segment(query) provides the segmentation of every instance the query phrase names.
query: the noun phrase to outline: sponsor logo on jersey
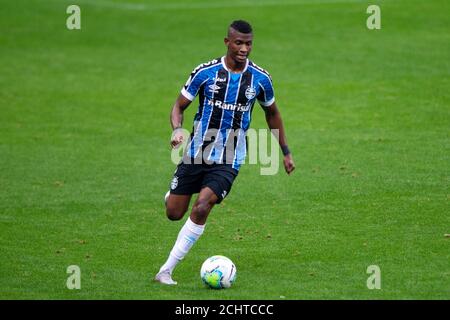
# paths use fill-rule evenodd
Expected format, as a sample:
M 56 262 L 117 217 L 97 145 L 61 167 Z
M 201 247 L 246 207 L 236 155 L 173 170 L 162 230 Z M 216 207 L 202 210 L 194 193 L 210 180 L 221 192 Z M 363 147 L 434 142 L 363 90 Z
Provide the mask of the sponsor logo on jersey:
M 243 104 L 239 103 L 235 104 L 231 103 L 225 103 L 222 101 L 218 100 L 208 99 L 208 105 L 220 108 L 226 110 L 238 111 L 243 112 L 249 111 L 250 107 L 251 107 L 251 103 Z
M 256 95 L 256 89 L 253 87 L 248 87 L 245 92 L 245 94 L 246 98 L 250 100 L 254 98 Z
M 225 78 L 216 77 L 214 80 L 216 82 L 225 82 L 228 80 Z

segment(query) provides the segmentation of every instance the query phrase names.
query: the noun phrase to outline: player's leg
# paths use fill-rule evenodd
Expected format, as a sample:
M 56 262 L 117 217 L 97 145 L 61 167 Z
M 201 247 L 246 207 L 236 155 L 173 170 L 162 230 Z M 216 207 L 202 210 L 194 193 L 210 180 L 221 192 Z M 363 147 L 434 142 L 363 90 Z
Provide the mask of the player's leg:
M 199 166 L 184 164 L 180 164 L 177 168 L 171 183 L 170 190 L 166 196 L 166 211 L 167 217 L 171 220 L 180 220 L 188 209 L 192 194 L 199 192 L 201 183 L 203 177 Z M 165 284 L 173 285 L 177 283 L 172 280 L 171 276 L 174 268 L 182 258 L 183 254 L 183 249 L 191 231 L 191 229 L 195 229 L 195 226 L 191 226 L 189 218 L 181 229 L 178 235 L 174 245 L 165 263 L 163 264 L 155 278 L 155 280 Z
M 202 188 L 197 199 L 194 204 L 190 216 L 190 220 L 194 223 L 199 226 L 204 226 L 206 222 L 208 216 L 213 207 L 219 199 L 216 194 L 210 187 L 206 186 L 206 187 Z
M 216 203 L 220 203 L 224 198 L 230 192 L 233 181 L 237 174 L 235 170 L 227 167 L 219 166 L 214 166 L 210 169 L 206 170 L 203 180 L 203 185 L 197 198 L 194 204 L 190 215 L 179 234 L 177 241 L 170 254 L 170 257 L 165 267 L 171 275 L 176 265 L 182 260 L 204 232 L 206 221 L 212 209 Z
M 203 233 L 207 216 L 218 199 L 215 193 L 210 188 L 206 187 L 201 190 L 195 203 L 194 203 L 190 217 L 186 221 L 179 233 L 176 241 L 165 264 L 161 267 L 159 272 L 155 278 L 158 281 L 165 284 L 176 284 L 176 282 L 172 280 L 171 276 L 175 267 L 186 255 Z
M 166 212 L 167 216 L 170 220 L 181 220 L 188 209 L 192 194 L 199 192 L 203 178 L 201 167 L 191 164 L 186 164 L 182 162 L 178 165 L 170 184 L 170 188 L 165 197 Z
M 160 271 L 156 277 L 157 280 L 165 284 L 177 284 L 172 280 L 171 275 L 176 265 L 184 258 L 191 248 L 203 233 L 205 228 L 205 224 L 209 214 L 216 203 L 220 203 L 226 196 L 230 192 L 233 181 L 237 175 L 237 171 L 228 167 L 222 166 L 211 166 L 205 173 L 203 177 L 201 190 L 197 199 L 193 206 L 190 217 L 186 221 L 178 236 L 177 240 L 172 250 L 166 263 L 161 267 Z
M 185 213 L 187 212 L 192 195 L 191 194 L 185 195 L 173 194 L 169 192 L 166 201 L 166 212 L 168 219 L 173 220 L 173 221 L 182 219 Z

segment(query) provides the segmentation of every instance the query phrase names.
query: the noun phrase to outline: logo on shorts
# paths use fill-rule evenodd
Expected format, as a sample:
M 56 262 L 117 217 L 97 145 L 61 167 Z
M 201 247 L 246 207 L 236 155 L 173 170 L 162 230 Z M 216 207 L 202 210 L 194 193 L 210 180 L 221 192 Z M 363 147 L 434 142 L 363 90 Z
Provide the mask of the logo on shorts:
M 254 98 L 256 95 L 256 91 L 254 87 L 248 87 L 245 92 L 245 94 L 246 98 L 250 100 Z
M 227 194 L 227 191 L 225 190 L 223 190 L 222 194 L 222 198 L 225 198 Z
M 176 188 L 178 185 L 178 177 L 176 176 L 174 176 L 171 182 L 171 190 L 177 189 Z

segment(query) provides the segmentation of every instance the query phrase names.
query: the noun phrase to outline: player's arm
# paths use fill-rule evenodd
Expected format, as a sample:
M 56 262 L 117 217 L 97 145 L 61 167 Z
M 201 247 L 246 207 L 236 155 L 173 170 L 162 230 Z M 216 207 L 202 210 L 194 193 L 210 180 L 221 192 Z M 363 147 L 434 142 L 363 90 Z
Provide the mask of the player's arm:
M 292 157 L 291 153 L 288 147 L 281 115 L 275 102 L 273 102 L 270 106 L 263 108 L 265 112 L 266 121 L 270 129 L 277 129 L 279 134 L 278 135 L 278 141 L 283 153 L 284 157 L 283 161 L 286 172 L 289 174 L 295 169 L 295 164 Z
M 174 104 L 171 111 L 170 118 L 170 122 L 173 130 L 170 143 L 173 149 L 180 145 L 183 141 L 183 133 L 182 129 L 183 119 L 183 114 L 184 110 L 188 107 L 192 100 L 187 99 L 184 95 L 180 94 Z
M 208 73 L 204 72 L 204 68 L 205 64 L 201 64 L 194 69 L 190 75 L 187 81 L 181 90 L 180 94 L 174 104 L 170 116 L 170 121 L 173 131 L 171 139 L 171 144 L 173 148 L 178 147 L 183 141 L 183 130 L 181 130 L 183 122 L 183 112 L 195 98 L 202 86 L 208 79 Z

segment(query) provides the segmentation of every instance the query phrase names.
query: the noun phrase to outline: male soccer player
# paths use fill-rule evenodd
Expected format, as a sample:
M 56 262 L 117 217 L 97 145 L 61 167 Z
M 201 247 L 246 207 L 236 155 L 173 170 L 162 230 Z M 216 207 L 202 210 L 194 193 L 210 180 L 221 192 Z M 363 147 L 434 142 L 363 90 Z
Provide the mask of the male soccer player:
M 199 193 L 189 217 L 180 231 L 167 260 L 156 275 L 155 280 L 168 285 L 177 284 L 172 278 L 172 273 L 175 267 L 184 257 L 203 232 L 207 218 L 214 205 L 220 203 L 230 191 L 233 182 L 246 155 L 246 143 L 245 134 L 249 126 L 254 103 L 257 99 L 264 110 L 268 128 L 279 130 L 278 140 L 283 153 L 285 170 L 289 174 L 296 168 L 287 144 L 281 116 L 274 99 L 274 92 L 270 75 L 248 59 L 252 46 L 253 35 L 252 28 L 248 22 L 237 20 L 229 26 L 227 36 L 224 41 L 228 51 L 225 56 L 200 65 L 194 69 L 172 108 L 170 120 L 173 131 L 170 143 L 174 149 L 183 142 L 182 126 L 183 120 L 183 112 L 195 98 L 199 94 L 199 107 L 194 119 L 194 125 L 184 157 L 178 165 L 170 186 L 170 190 L 166 195 L 166 212 L 169 220 L 180 220 L 188 209 L 192 194 Z

